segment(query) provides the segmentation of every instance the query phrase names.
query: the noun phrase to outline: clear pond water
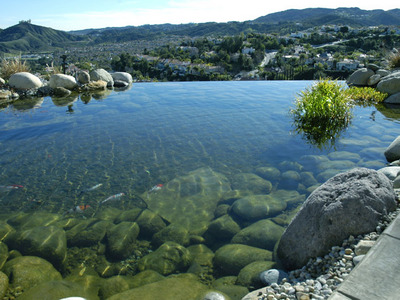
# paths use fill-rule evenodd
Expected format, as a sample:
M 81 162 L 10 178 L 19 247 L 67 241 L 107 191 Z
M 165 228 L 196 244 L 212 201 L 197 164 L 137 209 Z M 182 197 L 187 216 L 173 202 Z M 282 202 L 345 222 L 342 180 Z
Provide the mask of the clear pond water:
M 281 176 L 273 179 L 267 178 L 272 184 L 272 191 L 296 191 L 305 198 L 313 188 L 335 174 L 356 167 L 368 167 L 376 169 L 385 166 L 384 150 L 398 136 L 400 114 L 398 109 L 391 110 L 384 107 L 353 107 L 354 117 L 350 125 L 332 147 L 321 149 L 309 144 L 299 135 L 295 133 L 289 111 L 297 94 L 313 83 L 308 81 L 264 81 L 256 82 L 136 83 L 129 90 L 109 92 L 105 95 L 81 95 L 68 100 L 54 100 L 49 97 L 19 102 L 0 108 L 0 202 L 4 222 L 10 214 L 22 212 L 32 214 L 39 212 L 55 213 L 63 217 L 90 218 L 104 208 L 112 207 L 123 211 L 137 206 L 143 208 L 148 206 L 157 212 L 162 208 L 155 201 L 162 201 L 161 193 L 168 184 L 195 170 L 206 168 L 225 177 L 233 190 L 246 190 L 245 183 L 233 184 L 237 174 L 260 174 L 260 168 L 267 167 L 279 170 Z M 78 205 L 91 205 L 82 215 L 64 214 Z M 199 190 L 188 188 L 182 198 L 202 194 Z M 102 206 L 100 202 L 112 195 L 124 193 L 123 197 L 109 201 Z M 162 209 L 175 210 L 173 202 L 167 202 Z M 160 190 L 148 193 L 157 184 L 163 184 Z M 103 184 L 93 191 L 84 191 L 98 184 Z M 9 189 L 9 185 L 20 185 L 25 188 Z M 203 229 L 194 230 L 198 236 L 204 233 Z M 302 173 L 308 173 L 307 178 L 312 181 L 305 180 Z M 212 222 L 209 214 L 205 217 L 207 222 Z M 214 199 L 216 207 L 221 199 Z M 167 213 L 163 217 L 172 222 Z M 184 210 L 190 214 L 190 206 Z M 251 185 L 246 192 L 251 193 Z M 218 196 L 223 197 L 221 190 Z

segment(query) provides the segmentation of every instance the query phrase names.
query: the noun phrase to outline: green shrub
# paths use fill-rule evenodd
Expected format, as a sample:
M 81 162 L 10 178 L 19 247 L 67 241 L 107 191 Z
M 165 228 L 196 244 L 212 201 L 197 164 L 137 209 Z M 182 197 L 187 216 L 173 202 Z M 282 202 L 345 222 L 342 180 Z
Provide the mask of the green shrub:
M 393 69 L 398 68 L 400 68 L 400 54 L 398 51 L 398 53 L 390 55 L 389 60 L 389 67 Z
M 344 85 L 338 82 L 325 79 L 317 82 L 312 86 L 301 92 L 296 99 L 295 108 L 290 111 L 294 119 L 294 124 L 297 132 L 301 134 L 311 143 L 319 147 L 332 146 L 341 133 L 349 125 L 352 115 L 351 110 L 352 102 L 350 97 Z
M 345 90 L 345 91 L 349 97 L 351 99 L 357 103 L 363 105 L 369 105 L 371 104 L 383 102 L 388 96 L 388 94 L 380 92 L 377 90 L 371 87 L 352 87 L 350 88 Z

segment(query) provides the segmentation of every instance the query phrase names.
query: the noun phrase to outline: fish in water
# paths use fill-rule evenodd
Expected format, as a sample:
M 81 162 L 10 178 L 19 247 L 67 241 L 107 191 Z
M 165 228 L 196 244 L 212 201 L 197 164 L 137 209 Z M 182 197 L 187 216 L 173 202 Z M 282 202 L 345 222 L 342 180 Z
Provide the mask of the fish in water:
M 120 194 L 116 194 L 109 197 L 102 201 L 101 201 L 100 205 L 104 204 L 104 203 L 109 201 L 112 200 L 120 199 L 122 197 L 126 195 L 123 193 L 118 193 Z
M 163 188 L 163 184 L 158 184 L 154 186 L 147 192 L 150 193 L 155 192 L 161 190 Z
M 25 188 L 21 185 L 11 184 L 13 185 L 6 185 L 8 186 L 2 185 L 0 185 L 0 189 L 7 190 L 12 190 L 14 189 Z
M 88 204 L 84 205 L 79 205 L 74 207 L 70 209 L 66 212 L 64 213 L 66 214 L 83 213 L 86 209 L 90 208 L 90 205 L 86 205 Z
M 89 188 L 82 191 L 81 191 L 79 195 L 83 194 L 84 193 L 90 192 L 97 189 L 103 185 L 102 183 L 95 185 Z

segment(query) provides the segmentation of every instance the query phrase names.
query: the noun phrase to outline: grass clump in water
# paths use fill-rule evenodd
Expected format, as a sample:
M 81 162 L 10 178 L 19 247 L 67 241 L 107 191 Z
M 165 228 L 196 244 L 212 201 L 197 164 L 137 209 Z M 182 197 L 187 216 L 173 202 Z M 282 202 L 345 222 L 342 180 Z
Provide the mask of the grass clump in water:
M 320 148 L 329 144 L 333 146 L 335 139 L 339 137 L 340 133 L 348 126 L 352 117 L 351 109 L 352 105 L 352 99 L 346 90 L 344 85 L 336 81 L 325 79 L 318 82 L 300 93 L 296 99 L 295 108 L 290 111 L 294 119 L 294 123 L 297 132 L 303 134 L 308 141 L 316 145 Z
M 359 104 L 366 105 L 378 103 L 382 102 L 388 97 L 388 93 L 383 93 L 371 87 L 350 87 L 349 89 L 345 90 L 345 91 L 352 100 Z

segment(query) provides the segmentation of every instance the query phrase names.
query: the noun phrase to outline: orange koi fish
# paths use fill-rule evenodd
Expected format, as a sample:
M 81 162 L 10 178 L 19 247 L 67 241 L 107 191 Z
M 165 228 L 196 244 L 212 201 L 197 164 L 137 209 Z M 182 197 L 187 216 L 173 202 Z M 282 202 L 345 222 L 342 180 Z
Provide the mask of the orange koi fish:
M 83 213 L 86 209 L 90 208 L 90 205 L 86 205 L 88 204 L 84 205 L 79 205 L 72 208 L 68 210 L 65 214 L 66 214 Z

